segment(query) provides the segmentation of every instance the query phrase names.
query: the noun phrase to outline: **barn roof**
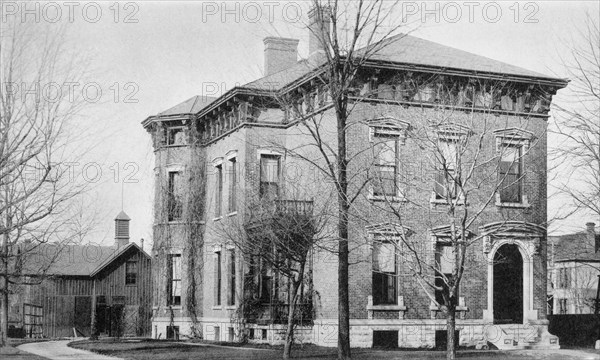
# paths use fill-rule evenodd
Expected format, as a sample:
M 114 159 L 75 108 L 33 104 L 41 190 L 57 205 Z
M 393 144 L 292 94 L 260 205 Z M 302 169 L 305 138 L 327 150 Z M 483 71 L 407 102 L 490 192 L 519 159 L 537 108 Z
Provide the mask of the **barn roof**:
M 145 256 L 150 257 L 137 244 L 131 243 L 121 247 L 93 245 L 64 245 L 52 243 L 45 243 L 47 244 L 29 245 L 34 247 L 27 251 L 27 255 L 23 256 L 24 261 L 21 272 L 24 275 L 69 276 L 93 276 L 95 275 L 131 248 L 135 248 L 142 252 Z

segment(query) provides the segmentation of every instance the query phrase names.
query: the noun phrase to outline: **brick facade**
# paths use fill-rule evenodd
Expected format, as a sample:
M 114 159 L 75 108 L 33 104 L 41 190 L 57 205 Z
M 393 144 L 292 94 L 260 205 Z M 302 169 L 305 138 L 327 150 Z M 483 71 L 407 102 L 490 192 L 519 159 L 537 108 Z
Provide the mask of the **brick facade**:
M 369 226 L 398 223 L 411 230 L 410 240 L 425 263 L 434 264 L 436 242 L 431 229 L 448 224 L 448 205 L 432 200 L 436 170 L 429 151 L 422 143 L 423 137 L 435 138 L 434 119 L 445 125 L 462 124 L 474 139 L 482 135 L 481 143 L 471 142 L 467 151 L 476 152 L 479 146 L 478 168 L 473 180 L 480 187 L 471 193 L 466 205 L 468 210 L 482 209 L 469 229 L 477 239 L 467 250 L 464 276 L 460 287 L 460 306 L 457 323 L 461 344 L 468 345 L 490 341 L 502 342 L 514 336 L 509 328 L 493 328 L 494 314 L 491 301 L 494 255 L 503 244 L 516 244 L 522 254 L 523 272 L 523 317 L 521 333 L 531 334 L 538 344 L 557 346 L 546 325 L 546 150 L 547 112 L 516 108 L 510 111 L 491 106 L 482 108 L 393 99 L 362 94 L 348 120 L 347 140 L 350 158 L 351 192 L 359 189 L 373 169 L 374 159 L 369 121 L 384 118 L 410 125 L 406 138 L 399 142 L 397 156 L 398 176 L 402 176 L 402 200 L 392 203 L 401 215 L 401 220 L 385 208 L 391 204 L 370 197 L 371 185 L 365 187 L 353 205 L 349 231 L 351 248 L 350 285 L 351 346 L 372 347 L 376 331 L 398 331 L 398 347 L 432 347 L 436 345 L 436 331 L 445 330 L 444 312 L 438 311 L 406 264 L 399 260 L 396 280 L 398 301 L 390 308 L 373 306 L 373 241 Z M 247 205 L 256 200 L 259 186 L 261 154 L 278 154 L 281 158 L 283 195 L 312 201 L 316 213 L 335 213 L 337 200 L 332 182 L 305 159 L 318 159 L 320 165 L 325 165 L 302 119 L 315 118 L 328 146 L 336 148 L 336 117 L 327 96 L 295 115 L 280 109 L 282 104 L 256 101 L 261 97 L 233 92 L 195 111 L 150 117 L 143 123 L 155 140 L 156 172 L 154 253 L 156 270 L 167 268 L 167 254 L 183 254 L 181 305 L 168 306 L 165 291 L 168 287 L 167 274 L 156 277 L 154 308 L 155 336 L 165 336 L 169 325 L 178 326 L 181 335 L 200 335 L 207 339 L 238 340 L 243 332 L 254 341 L 281 342 L 284 327 L 277 324 L 254 324 L 242 329 L 237 318 L 249 259 L 236 258 L 236 305 L 215 304 L 215 254 L 232 246 L 218 229 L 231 221 L 243 222 L 249 215 Z M 324 244 L 311 253 L 313 324 L 300 329 L 302 341 L 331 346 L 337 345 L 337 258 L 326 247 L 336 248 L 334 236 L 324 236 Z M 496 203 L 498 140 L 505 131 L 527 135 L 527 146 L 522 158 L 522 204 L 504 205 Z M 182 222 L 165 219 L 165 188 L 170 170 L 184 173 L 186 199 L 197 194 L 202 209 L 194 236 L 189 235 L 191 204 L 184 202 Z M 229 179 L 225 176 L 220 213 L 216 213 L 218 166 L 225 170 L 231 157 L 236 159 L 238 209 L 234 212 L 227 212 Z M 165 129 L 174 126 L 185 127 L 187 143 L 173 146 L 162 140 Z M 315 98 L 323 95 L 321 88 L 306 80 L 302 94 L 315 92 Z M 336 223 L 334 217 L 321 229 L 322 234 L 335 234 Z M 557 82 L 555 86 L 538 85 L 544 94 L 554 92 L 563 83 L 545 79 L 547 83 Z M 506 233 L 493 224 L 514 224 L 519 229 Z M 536 83 L 535 79 L 520 79 L 514 86 L 523 88 Z M 191 164 L 201 164 L 204 173 L 199 175 L 189 171 Z M 232 286 L 225 275 L 221 283 L 223 293 Z M 189 268 L 190 254 L 195 254 L 195 267 Z M 222 260 L 222 269 L 230 269 L 228 261 Z M 493 81 L 477 74 L 479 82 Z

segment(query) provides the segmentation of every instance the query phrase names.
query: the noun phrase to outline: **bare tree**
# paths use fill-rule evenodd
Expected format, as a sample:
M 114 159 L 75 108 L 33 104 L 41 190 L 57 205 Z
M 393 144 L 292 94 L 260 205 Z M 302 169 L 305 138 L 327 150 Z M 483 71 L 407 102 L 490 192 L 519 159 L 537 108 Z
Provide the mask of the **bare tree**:
M 37 251 L 40 245 L 56 240 L 66 242 L 80 237 L 82 228 L 69 211 L 69 203 L 84 191 L 86 184 L 77 180 L 70 169 L 72 162 L 77 160 L 74 154 L 82 154 L 69 148 L 68 125 L 86 103 L 81 96 L 65 89 L 66 84 L 75 84 L 83 79 L 82 64 L 65 50 L 63 32 L 48 28 L 43 32 L 36 32 L 39 28 L 30 24 L 20 24 L 15 21 L 7 21 L 2 23 L 2 37 L 0 41 L 2 85 L 0 93 L 0 206 L 2 245 L 0 256 L 2 276 L 2 310 L 0 332 L 0 345 L 6 345 L 8 322 L 8 304 L 11 287 L 24 280 L 20 277 L 20 264 L 24 264 L 28 254 Z M 52 261 L 51 257 L 34 270 L 39 275 L 43 275 Z M 69 229 L 78 229 L 73 233 Z
M 563 206 L 556 216 L 560 219 L 576 213 L 592 215 L 600 219 L 600 31 L 598 24 L 589 14 L 584 29 L 578 30 L 578 36 L 573 40 L 574 46 L 566 58 L 560 58 L 567 76 L 571 81 L 564 96 L 555 103 L 555 112 L 552 135 L 557 138 L 550 150 L 551 159 L 554 163 L 556 173 L 555 186 L 560 194 L 573 202 L 567 206 Z
M 320 116 L 309 117 L 306 126 L 320 155 L 320 160 L 311 160 L 334 185 L 334 190 L 337 195 L 337 208 L 338 247 L 337 251 L 338 271 L 338 360 L 351 359 L 350 343 L 349 274 L 349 256 L 350 250 L 348 230 L 351 210 L 354 201 L 364 188 L 350 189 L 349 184 L 353 176 L 347 172 L 352 162 L 347 143 L 348 121 L 354 105 L 350 98 L 358 71 L 368 60 L 386 45 L 385 39 L 396 33 L 400 26 L 398 24 L 389 26 L 389 21 L 397 3 L 380 0 L 370 1 L 345 2 L 336 0 L 321 1 L 313 0 L 313 7 L 316 12 L 316 22 L 321 25 L 314 30 L 314 34 L 322 45 L 326 66 L 323 75 L 335 114 L 336 123 L 335 132 L 336 140 L 332 143 L 323 132 L 319 131 L 320 125 Z
M 215 232 L 235 247 L 241 255 L 245 265 L 239 317 L 244 321 L 255 321 L 263 315 L 274 321 L 284 321 L 287 325 L 283 355 L 284 359 L 290 359 L 294 340 L 294 331 L 296 326 L 312 320 L 312 252 L 327 235 L 325 228 L 328 217 L 328 209 L 315 208 L 315 202 L 306 196 L 305 191 L 295 191 L 296 184 L 284 178 L 276 185 L 259 187 L 259 193 L 246 191 L 244 198 L 238 205 L 245 209 L 246 218 L 231 217 L 216 224 Z M 269 168 L 269 164 L 262 163 L 263 171 L 278 171 Z

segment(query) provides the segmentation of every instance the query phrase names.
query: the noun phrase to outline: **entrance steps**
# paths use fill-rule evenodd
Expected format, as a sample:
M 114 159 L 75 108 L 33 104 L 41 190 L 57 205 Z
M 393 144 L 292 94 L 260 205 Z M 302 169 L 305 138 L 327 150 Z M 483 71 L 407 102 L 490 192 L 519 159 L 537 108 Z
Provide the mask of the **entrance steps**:
M 494 324 L 485 329 L 485 335 L 488 341 L 495 345 L 499 350 L 522 349 L 560 349 L 558 338 L 548 332 L 547 325 L 527 324 Z

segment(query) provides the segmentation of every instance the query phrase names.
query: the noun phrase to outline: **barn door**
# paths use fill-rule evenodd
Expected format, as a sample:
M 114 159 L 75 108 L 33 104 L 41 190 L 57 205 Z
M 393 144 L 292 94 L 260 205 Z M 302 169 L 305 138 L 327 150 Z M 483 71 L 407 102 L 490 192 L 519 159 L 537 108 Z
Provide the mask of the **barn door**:
M 90 296 L 75 296 L 75 302 L 74 327 L 85 336 L 90 336 L 91 320 L 91 310 L 92 300 Z

